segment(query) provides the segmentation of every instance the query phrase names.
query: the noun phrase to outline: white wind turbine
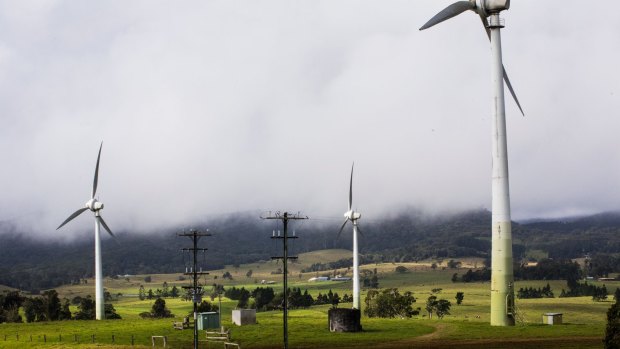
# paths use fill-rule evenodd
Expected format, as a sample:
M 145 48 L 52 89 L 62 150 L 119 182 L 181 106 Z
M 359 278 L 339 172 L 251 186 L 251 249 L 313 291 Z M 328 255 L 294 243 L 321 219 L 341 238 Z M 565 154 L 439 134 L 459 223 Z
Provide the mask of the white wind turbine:
M 491 288 L 491 315 L 490 324 L 494 326 L 510 326 L 515 325 L 514 287 L 511 222 L 509 188 L 509 183 L 504 94 L 504 80 L 522 114 L 524 114 L 508 78 L 502 62 L 501 41 L 500 29 L 505 26 L 499 15 L 501 11 L 509 9 L 511 0 L 471 0 L 469 1 L 459 1 L 449 6 L 437 14 L 420 29 L 421 31 L 469 10 L 473 11 L 478 14 L 486 31 L 491 44 L 492 54 L 493 119 L 492 130 L 492 265 Z
M 358 244 L 358 232 L 360 232 L 358 225 L 357 220 L 361 218 L 361 214 L 352 210 L 352 188 L 353 164 L 352 166 L 350 180 L 350 188 L 348 204 L 348 211 L 344 214 L 345 220 L 340 229 L 337 236 L 339 237 L 348 222 L 351 221 L 353 226 L 353 307 L 355 309 L 360 309 L 360 292 L 359 273 Z
M 101 247 L 100 225 L 102 225 L 109 234 L 114 238 L 116 238 L 101 216 L 100 212 L 104 207 L 103 203 L 99 202 L 95 197 L 98 180 L 98 174 L 102 143 L 101 143 L 98 155 L 97 160 L 92 191 L 90 200 L 86 202 L 85 207 L 79 209 L 69 216 L 63 223 L 58 226 L 57 230 L 87 210 L 94 212 L 95 220 L 95 269 L 96 291 L 95 299 L 96 313 L 96 319 L 100 320 L 105 318 L 105 309 L 102 276 Z

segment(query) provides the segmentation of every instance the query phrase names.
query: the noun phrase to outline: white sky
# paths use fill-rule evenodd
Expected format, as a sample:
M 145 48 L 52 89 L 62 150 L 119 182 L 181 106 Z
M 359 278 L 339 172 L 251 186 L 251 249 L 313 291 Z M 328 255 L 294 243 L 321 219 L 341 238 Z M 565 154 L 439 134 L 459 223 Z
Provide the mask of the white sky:
M 452 1 L 411 0 L 143 1 L 0 1 L 0 218 L 49 236 L 60 222 L 89 199 L 99 141 L 104 140 L 98 196 L 106 205 L 103 215 L 114 230 L 130 229 L 145 232 L 163 225 L 178 225 L 223 213 L 252 210 L 299 210 L 311 216 L 341 217 L 346 208 L 350 163 L 355 160 L 354 205 L 369 219 L 414 205 L 431 211 L 490 207 L 490 132 L 491 128 L 490 47 L 478 18 L 471 11 L 421 33 L 418 28 Z M 620 209 L 620 68 L 620 1 L 598 0 L 595 13 L 585 2 L 552 0 L 521 0 L 503 14 L 507 24 L 503 34 L 504 62 L 527 116 L 522 118 L 511 98 L 506 98 L 513 218 L 561 216 Z M 93 219 L 82 217 L 66 226 L 66 234 L 90 228 Z

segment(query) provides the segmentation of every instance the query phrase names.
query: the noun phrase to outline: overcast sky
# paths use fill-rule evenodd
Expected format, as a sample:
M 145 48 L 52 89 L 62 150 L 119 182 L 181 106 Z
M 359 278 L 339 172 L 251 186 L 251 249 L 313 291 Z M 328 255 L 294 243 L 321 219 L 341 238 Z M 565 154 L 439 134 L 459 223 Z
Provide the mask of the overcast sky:
M 354 204 L 368 220 L 409 207 L 422 207 L 430 211 L 490 207 L 491 132 L 490 47 L 479 20 L 471 11 L 421 33 L 418 28 L 452 1 L 424 0 L 142 1 L 0 1 L 0 220 L 11 220 L 42 235 L 54 236 L 56 226 L 89 199 L 98 147 L 103 139 L 98 197 L 106 205 L 103 215 L 114 230 L 148 231 L 159 226 L 184 226 L 188 222 L 237 211 L 260 210 L 299 210 L 313 217 L 341 217 L 347 206 L 349 170 L 355 160 Z M 620 40 L 619 1 L 597 1 L 595 11 L 585 2 L 552 0 L 513 0 L 502 35 L 504 63 L 527 116 L 521 116 L 514 102 L 506 96 L 511 198 L 514 219 L 582 214 L 620 209 Z M 91 229 L 92 214 L 88 213 L 66 226 L 66 234 Z

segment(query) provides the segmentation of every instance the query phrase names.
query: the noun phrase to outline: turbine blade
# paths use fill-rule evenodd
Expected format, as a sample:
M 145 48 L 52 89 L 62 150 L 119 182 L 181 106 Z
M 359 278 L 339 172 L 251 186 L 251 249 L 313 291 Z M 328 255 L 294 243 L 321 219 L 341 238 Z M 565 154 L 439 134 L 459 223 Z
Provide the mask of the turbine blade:
M 93 188 L 91 198 L 94 198 L 96 193 L 98 181 L 98 173 L 100 160 L 100 156 L 103 142 L 101 142 L 101 143 L 97 159 L 96 167 L 94 177 Z
M 100 216 L 98 216 L 98 218 L 101 224 L 104 228 L 112 237 L 116 239 L 116 237 L 112 232 L 105 222 L 103 218 Z
M 347 217 L 342 225 L 337 235 L 336 239 L 339 239 L 342 232 L 344 228 L 349 220 Z
M 357 226 L 357 232 L 359 232 L 362 236 L 366 237 L 365 236 L 361 230 L 359 224 L 355 225 Z
M 503 72 L 503 78 L 511 94 L 519 109 L 524 117 L 524 113 L 519 101 L 508 77 L 506 70 L 504 66 L 502 66 Z M 487 19 L 484 15 L 480 14 L 480 17 L 483 25 L 487 34 L 489 41 L 491 41 L 491 35 L 490 30 L 488 27 L 488 23 Z
M 349 197 L 348 206 L 349 212 L 352 208 L 352 180 L 354 165 L 354 163 L 353 163 L 351 171 L 350 180 L 350 190 Z
M 502 66 L 503 70 L 503 77 L 506 84 L 513 98 L 522 114 L 524 117 L 524 113 L 522 108 L 516 95 L 508 77 L 505 67 Z
M 447 7 L 432 18 L 418 30 L 423 30 L 431 27 L 446 20 L 456 16 L 468 10 L 474 10 L 476 6 L 469 1 L 459 1 L 452 4 Z
M 78 216 L 85 211 L 88 210 L 87 206 L 76 211 L 72 214 L 61 224 L 57 227 L 57 231 L 59 229 L 67 223 Z
M 483 14 L 479 14 L 479 16 L 487 34 L 489 41 L 491 40 L 491 34 L 488 23 L 487 19 Z

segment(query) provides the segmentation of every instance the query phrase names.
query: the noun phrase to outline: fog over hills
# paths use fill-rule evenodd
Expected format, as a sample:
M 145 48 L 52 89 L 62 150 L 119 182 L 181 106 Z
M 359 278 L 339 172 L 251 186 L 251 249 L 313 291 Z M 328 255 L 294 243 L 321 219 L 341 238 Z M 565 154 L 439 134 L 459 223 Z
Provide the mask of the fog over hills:
M 359 221 L 364 235 L 360 237 L 360 250 L 366 260 L 403 262 L 431 258 L 456 258 L 468 256 L 487 257 L 490 251 L 490 213 L 484 209 L 457 213 L 429 215 L 417 210 L 408 210 L 380 220 Z M 0 223 L 1 242 L 0 249 L 0 284 L 27 289 L 39 289 L 53 287 L 79 278 L 91 276 L 93 272 L 93 236 L 83 237 L 70 242 L 39 240 L 35 235 L 20 230 L 8 223 Z M 513 230 L 515 257 L 526 259 L 531 251 L 542 251 L 552 258 L 576 258 L 588 253 L 620 253 L 620 213 L 604 213 L 591 216 L 520 223 L 514 223 Z M 278 222 L 261 220 L 258 212 L 247 212 L 196 224 L 192 227 L 204 230 L 208 227 L 213 236 L 201 239 L 201 245 L 209 249 L 201 261 L 207 269 L 217 269 L 226 265 L 247 263 L 266 260 L 280 252 L 276 242 L 270 238 L 273 230 L 282 230 Z M 118 244 L 109 238 L 103 241 L 103 261 L 104 275 L 164 273 L 182 272 L 187 261 L 180 248 L 190 246 L 190 239 L 176 236 L 181 230 L 169 229 L 146 235 L 123 231 L 118 232 Z M 350 232 L 346 229 L 339 240 L 335 237 L 342 221 L 336 219 L 318 218 L 293 223 L 289 226 L 300 238 L 292 242 L 291 253 L 297 253 L 330 248 L 351 248 Z

